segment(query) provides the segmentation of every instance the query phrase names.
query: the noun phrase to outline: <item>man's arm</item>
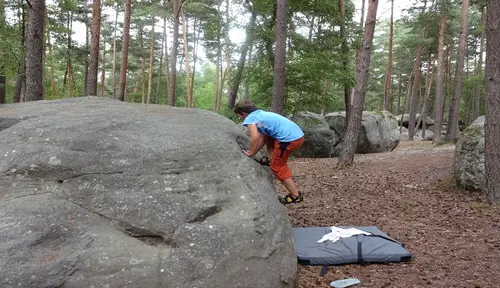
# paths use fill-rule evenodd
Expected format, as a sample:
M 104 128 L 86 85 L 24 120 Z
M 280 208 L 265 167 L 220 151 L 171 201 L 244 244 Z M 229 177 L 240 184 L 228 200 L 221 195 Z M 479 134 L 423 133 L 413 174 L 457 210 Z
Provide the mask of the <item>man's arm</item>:
M 247 126 L 249 130 L 250 136 L 250 150 L 247 155 L 250 157 L 253 157 L 262 147 L 259 148 L 260 137 L 257 129 L 256 124 L 251 124 L 247 125 Z

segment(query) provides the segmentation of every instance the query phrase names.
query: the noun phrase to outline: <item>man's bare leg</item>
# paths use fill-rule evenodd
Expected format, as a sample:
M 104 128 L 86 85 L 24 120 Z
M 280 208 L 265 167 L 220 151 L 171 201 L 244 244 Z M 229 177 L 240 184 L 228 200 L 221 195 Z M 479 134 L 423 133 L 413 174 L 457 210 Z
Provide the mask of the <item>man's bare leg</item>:
M 287 189 L 292 195 L 292 196 L 297 197 L 299 196 L 299 191 L 297 187 L 292 179 L 293 178 L 290 178 L 283 181 L 282 182 Z

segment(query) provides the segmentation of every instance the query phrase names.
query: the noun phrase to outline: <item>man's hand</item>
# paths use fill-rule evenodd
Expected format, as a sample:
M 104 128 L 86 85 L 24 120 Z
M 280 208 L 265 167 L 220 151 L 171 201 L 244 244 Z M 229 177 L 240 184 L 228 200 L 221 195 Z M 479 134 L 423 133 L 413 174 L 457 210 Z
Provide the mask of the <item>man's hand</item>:
M 250 151 L 246 150 L 242 150 L 242 152 L 246 155 L 251 158 L 254 156 L 250 154 Z

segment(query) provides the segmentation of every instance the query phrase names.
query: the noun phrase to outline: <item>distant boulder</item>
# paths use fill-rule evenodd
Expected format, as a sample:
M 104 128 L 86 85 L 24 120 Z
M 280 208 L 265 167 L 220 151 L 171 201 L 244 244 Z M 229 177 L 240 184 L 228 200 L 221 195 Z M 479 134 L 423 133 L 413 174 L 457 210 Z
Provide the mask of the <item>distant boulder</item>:
M 455 150 L 454 163 L 454 174 L 458 185 L 467 189 L 478 190 L 483 189 L 485 182 L 484 145 L 485 135 L 484 130 L 485 116 L 479 116 L 471 125 L 464 129 L 463 133 L 459 137 Z
M 405 114 L 403 115 L 398 115 L 394 117 L 398 120 L 398 124 L 400 127 L 402 123 L 403 127 L 409 128 L 409 114 Z M 429 127 L 435 125 L 435 121 L 431 118 L 428 116 L 425 117 L 426 120 L 425 121 L 426 127 Z M 417 112 L 414 125 L 417 125 L 418 122 L 421 117 L 421 114 Z M 418 127 L 415 128 L 420 129 L 421 129 L 424 121 L 420 121 L 420 123 Z M 403 118 L 400 117 L 404 116 L 403 117 Z M 402 122 L 401 120 L 402 118 Z
M 356 153 L 378 153 L 391 151 L 396 148 L 400 141 L 400 138 L 397 121 L 393 115 L 386 111 L 377 112 L 371 111 L 364 111 L 361 122 L 362 128 L 358 137 L 358 144 L 356 149 Z M 343 140 L 346 132 L 345 121 L 345 112 L 334 112 L 325 115 L 325 119 L 329 124 L 331 129 L 337 132 Z

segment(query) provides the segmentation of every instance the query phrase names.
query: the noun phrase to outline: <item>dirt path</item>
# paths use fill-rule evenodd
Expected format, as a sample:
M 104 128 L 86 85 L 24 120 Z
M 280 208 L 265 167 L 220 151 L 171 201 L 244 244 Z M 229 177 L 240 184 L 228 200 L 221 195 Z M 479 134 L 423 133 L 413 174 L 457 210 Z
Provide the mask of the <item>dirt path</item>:
M 330 281 L 351 277 L 360 278 L 361 284 L 355 287 L 500 287 L 500 209 L 488 206 L 484 195 L 478 192 L 468 192 L 456 187 L 452 175 L 454 146 L 432 147 L 430 142 L 402 142 L 394 152 L 379 154 L 357 155 L 355 161 L 356 165 L 351 169 L 335 170 L 337 159 L 296 159 L 290 163 L 297 183 L 306 196 L 303 203 L 286 206 L 294 226 L 373 225 L 405 244 L 405 248 L 412 253 L 414 258 L 411 262 L 385 265 L 369 265 L 364 267 L 357 265 L 331 266 L 324 277 L 319 276 L 320 266 L 299 266 L 299 288 L 329 287 Z M 284 194 L 283 185 L 277 184 L 278 190 Z

